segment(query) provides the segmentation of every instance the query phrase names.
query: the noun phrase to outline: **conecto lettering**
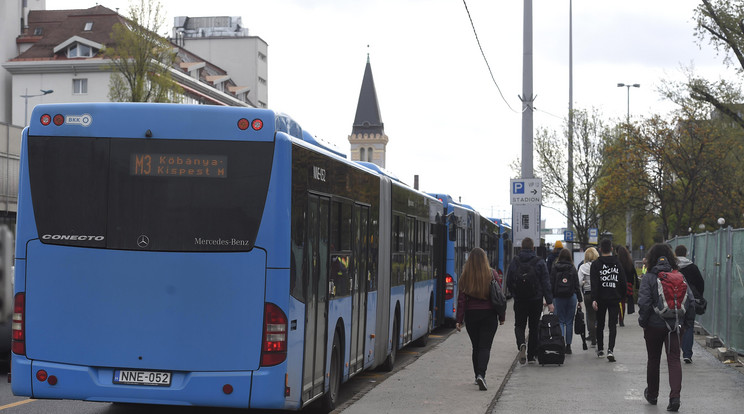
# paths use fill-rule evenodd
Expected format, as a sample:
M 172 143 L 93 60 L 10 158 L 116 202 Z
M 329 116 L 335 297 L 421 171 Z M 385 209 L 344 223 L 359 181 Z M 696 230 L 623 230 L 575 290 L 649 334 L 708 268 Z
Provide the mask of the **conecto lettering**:
M 44 240 L 51 240 L 58 241 L 56 240 L 75 241 L 103 241 L 105 238 L 105 236 L 99 235 L 96 236 L 92 235 L 69 235 L 49 234 L 45 234 L 40 237 Z

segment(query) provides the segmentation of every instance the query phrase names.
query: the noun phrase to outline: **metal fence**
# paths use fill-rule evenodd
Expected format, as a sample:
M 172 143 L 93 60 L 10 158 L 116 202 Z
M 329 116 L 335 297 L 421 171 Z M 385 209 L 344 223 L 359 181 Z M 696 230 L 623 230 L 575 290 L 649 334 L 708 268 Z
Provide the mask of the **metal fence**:
M 712 335 L 718 336 L 727 347 L 735 350 L 740 354 L 744 354 L 744 229 L 735 229 L 728 227 L 717 231 L 676 237 L 668 242 L 674 249 L 677 245 L 684 244 L 688 249 L 688 257 L 699 267 L 705 281 L 705 291 L 704 296 L 708 303 L 707 310 L 704 315 L 697 315 L 696 320 Z

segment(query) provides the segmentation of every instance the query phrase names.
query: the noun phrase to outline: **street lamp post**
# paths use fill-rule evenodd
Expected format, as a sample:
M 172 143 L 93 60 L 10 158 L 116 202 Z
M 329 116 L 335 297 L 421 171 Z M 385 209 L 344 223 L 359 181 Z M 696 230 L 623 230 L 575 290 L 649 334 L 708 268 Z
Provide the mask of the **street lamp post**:
M 629 207 L 626 213 L 626 244 L 629 250 L 632 252 L 632 228 L 631 223 L 632 215 L 632 211 Z M 639 88 L 641 84 L 632 84 L 618 83 L 617 87 L 627 87 L 627 116 L 626 123 L 627 121 L 628 135 L 630 132 L 630 125 L 629 96 L 629 92 L 631 87 Z
M 53 90 L 39 90 L 43 93 L 39 94 L 28 95 L 28 90 L 26 87 L 26 92 L 24 95 L 20 95 L 20 97 L 24 98 L 25 102 L 25 106 L 24 125 L 25 127 L 28 123 L 28 98 L 42 96 L 50 94 L 54 92 Z

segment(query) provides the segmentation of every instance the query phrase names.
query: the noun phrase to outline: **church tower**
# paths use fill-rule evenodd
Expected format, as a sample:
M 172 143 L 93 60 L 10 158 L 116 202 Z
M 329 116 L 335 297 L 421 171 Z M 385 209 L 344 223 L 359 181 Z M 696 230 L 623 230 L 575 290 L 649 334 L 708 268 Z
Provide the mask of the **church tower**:
M 355 117 L 351 134 L 348 138 L 351 148 L 350 154 L 353 161 L 365 161 L 373 163 L 385 169 L 386 149 L 388 138 L 384 131 L 384 127 L 381 117 L 368 54 Z

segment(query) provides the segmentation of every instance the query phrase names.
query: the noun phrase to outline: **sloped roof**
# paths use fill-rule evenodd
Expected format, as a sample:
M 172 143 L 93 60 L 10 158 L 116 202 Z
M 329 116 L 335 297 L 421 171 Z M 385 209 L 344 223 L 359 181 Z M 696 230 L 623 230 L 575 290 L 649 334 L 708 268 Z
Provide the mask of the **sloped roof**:
M 30 42 L 35 43 L 29 49 L 12 60 L 67 59 L 64 54 L 55 54 L 54 48 L 71 38 L 77 36 L 104 45 L 112 45 L 110 34 L 115 23 L 126 23 L 125 18 L 119 15 L 114 11 L 100 5 L 87 9 L 65 10 L 37 10 L 29 12 L 28 27 L 21 36 L 17 38 L 17 43 L 25 43 Z M 84 30 L 87 22 L 93 22 L 92 28 L 89 32 Z M 34 36 L 38 27 L 41 29 L 41 36 Z
M 384 125 L 382 121 L 369 59 L 368 57 L 366 65 L 361 88 L 355 118 L 352 130 L 352 134 L 368 133 L 371 134 L 384 134 Z

